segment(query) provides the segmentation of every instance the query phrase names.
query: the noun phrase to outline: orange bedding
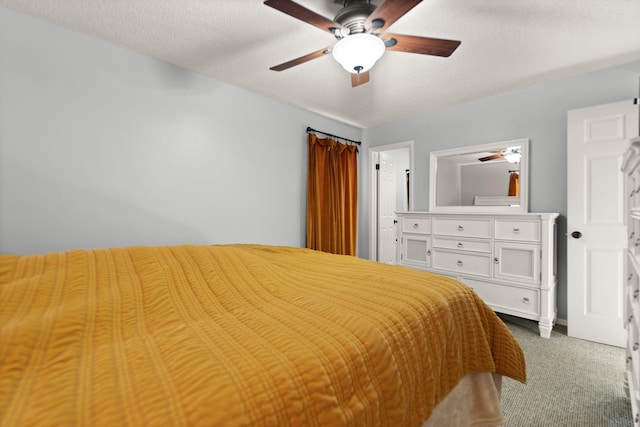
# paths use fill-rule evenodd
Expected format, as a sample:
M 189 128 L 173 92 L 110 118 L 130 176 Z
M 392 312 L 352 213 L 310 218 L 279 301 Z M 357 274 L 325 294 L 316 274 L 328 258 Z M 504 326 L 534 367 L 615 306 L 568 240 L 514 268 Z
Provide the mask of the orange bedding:
M 83 250 L 27 256 L 0 255 L 0 426 L 63 425 L 148 426 L 153 425 L 314 426 L 368 425 L 420 426 L 461 378 L 472 372 L 495 372 L 525 382 L 525 365 L 522 350 L 500 319 L 465 285 L 441 276 L 354 258 L 295 248 L 252 245 L 186 246 Z

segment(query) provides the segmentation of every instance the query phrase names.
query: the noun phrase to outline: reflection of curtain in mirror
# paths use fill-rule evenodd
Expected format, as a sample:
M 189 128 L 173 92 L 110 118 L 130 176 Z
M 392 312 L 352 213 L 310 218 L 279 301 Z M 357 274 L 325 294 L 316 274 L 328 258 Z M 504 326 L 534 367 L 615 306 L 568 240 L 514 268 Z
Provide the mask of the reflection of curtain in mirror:
M 405 210 L 409 211 L 410 201 L 410 170 L 406 168 L 405 172 L 406 176 L 406 203 Z
M 357 193 L 357 147 L 340 143 L 334 139 L 321 139 L 313 134 L 308 134 L 309 161 L 308 165 L 307 202 L 307 248 L 333 253 L 348 255 L 355 255 L 356 245 Z
M 509 180 L 508 195 L 509 196 L 519 196 L 519 176 L 518 172 L 514 171 L 511 171 Z

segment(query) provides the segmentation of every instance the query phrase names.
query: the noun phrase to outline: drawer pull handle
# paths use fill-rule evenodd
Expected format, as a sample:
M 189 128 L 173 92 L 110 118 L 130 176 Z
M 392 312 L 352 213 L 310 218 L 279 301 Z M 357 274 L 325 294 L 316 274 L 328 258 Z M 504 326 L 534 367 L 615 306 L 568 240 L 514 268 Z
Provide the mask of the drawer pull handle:
M 493 261 L 494 261 L 494 264 L 499 264 L 499 258 L 497 257 L 495 257 Z
M 414 223 L 413 228 L 415 229 L 419 228 L 419 224 L 418 223 Z
M 518 232 L 519 234 L 520 230 L 518 227 L 514 227 L 516 228 L 513 228 L 513 232 L 517 234 Z
M 462 260 L 458 260 L 457 263 L 458 266 L 461 267 L 463 266 L 463 262 Z
M 461 225 L 460 224 L 457 228 L 458 231 L 464 231 L 464 227 Z
M 530 301 L 528 297 L 524 297 L 522 300 L 522 302 L 526 304 L 530 302 L 528 301 Z
M 640 347 L 640 345 L 637 341 L 636 343 L 634 343 L 633 347 L 633 351 L 637 351 Z
M 458 248 L 463 248 L 464 246 L 465 245 L 461 242 L 458 242 L 457 245 Z

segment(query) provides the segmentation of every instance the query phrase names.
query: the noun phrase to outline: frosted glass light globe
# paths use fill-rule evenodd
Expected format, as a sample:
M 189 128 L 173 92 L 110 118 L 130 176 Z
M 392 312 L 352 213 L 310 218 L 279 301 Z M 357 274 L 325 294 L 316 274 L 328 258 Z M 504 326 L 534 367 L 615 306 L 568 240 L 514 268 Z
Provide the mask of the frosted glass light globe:
M 338 41 L 334 47 L 332 53 L 335 60 L 342 65 L 346 71 L 356 74 L 365 72 L 372 68 L 376 61 L 381 58 L 385 50 L 384 42 L 377 36 L 370 34 L 361 33 L 348 36 Z

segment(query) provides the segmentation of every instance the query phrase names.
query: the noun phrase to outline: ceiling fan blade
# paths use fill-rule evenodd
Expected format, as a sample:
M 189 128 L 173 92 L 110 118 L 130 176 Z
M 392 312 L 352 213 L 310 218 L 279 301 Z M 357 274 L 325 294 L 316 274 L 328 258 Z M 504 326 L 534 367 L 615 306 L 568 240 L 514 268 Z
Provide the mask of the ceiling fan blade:
M 365 83 L 369 82 L 370 78 L 369 70 L 365 72 L 356 74 L 354 73 L 350 73 L 351 75 L 351 79 L 352 87 L 356 87 Z
M 325 55 L 332 51 L 332 47 L 328 47 L 308 54 L 292 60 L 286 62 L 269 68 L 275 71 L 282 71 L 295 66 L 309 61 Z
M 477 159 L 482 162 L 483 162 L 500 158 L 504 157 L 502 153 L 497 153 L 495 154 L 484 157 Z
M 344 35 L 348 34 L 349 30 L 341 25 L 310 10 L 290 0 L 265 0 L 264 4 L 291 16 L 316 27 L 334 34 L 340 33 Z
M 377 34 L 385 30 L 406 13 L 423 0 L 386 0 L 376 8 L 374 12 L 369 16 L 365 22 L 365 28 L 372 33 Z
M 392 50 L 429 55 L 448 57 L 454 52 L 461 43 L 460 41 L 433 38 L 407 35 L 393 34 L 384 34 L 382 37 L 388 50 Z

